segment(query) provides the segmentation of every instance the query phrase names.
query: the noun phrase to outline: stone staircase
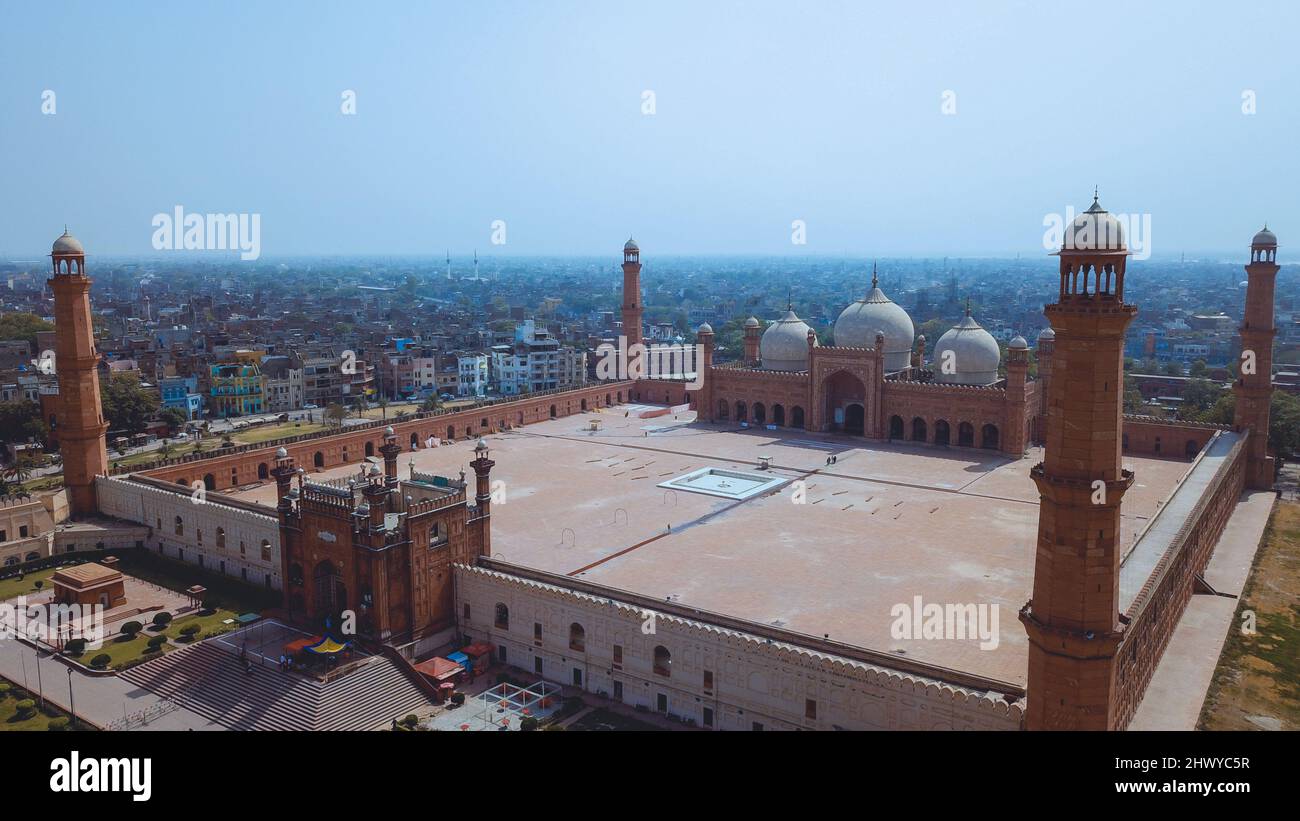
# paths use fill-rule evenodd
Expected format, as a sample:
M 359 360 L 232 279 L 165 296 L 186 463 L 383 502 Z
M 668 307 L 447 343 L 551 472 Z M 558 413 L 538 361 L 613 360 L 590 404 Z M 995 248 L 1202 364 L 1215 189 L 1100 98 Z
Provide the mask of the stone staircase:
M 386 728 L 392 721 L 430 706 L 420 689 L 393 662 L 381 656 L 371 656 L 359 668 L 327 683 L 282 672 L 275 666 L 254 666 L 254 673 L 249 675 L 234 655 L 207 642 L 172 650 L 159 658 L 120 673 L 121 678 L 232 730 L 369 730 Z

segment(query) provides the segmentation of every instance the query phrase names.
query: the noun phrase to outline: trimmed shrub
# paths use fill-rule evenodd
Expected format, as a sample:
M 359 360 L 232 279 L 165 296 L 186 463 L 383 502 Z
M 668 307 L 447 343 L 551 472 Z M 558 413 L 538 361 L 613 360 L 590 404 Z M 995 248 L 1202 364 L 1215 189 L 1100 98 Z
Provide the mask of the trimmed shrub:
M 120 626 L 120 632 L 124 635 L 130 636 L 132 638 L 143 629 L 143 624 L 138 621 L 129 621 Z
M 36 711 L 36 702 L 32 699 L 22 699 L 16 703 L 15 708 L 17 712 L 17 717 L 21 719 L 26 719 L 35 715 Z
M 538 719 L 533 716 L 526 716 L 521 720 L 520 727 L 520 731 L 534 731 L 538 729 L 539 723 Z
M 68 717 L 59 716 L 61 717 L 52 718 L 48 724 L 48 731 L 63 731 L 68 729 L 70 721 Z
M 12 686 L 8 682 L 0 681 L 0 700 L 7 698 L 12 690 Z
M 413 714 L 409 714 L 402 719 L 403 724 L 408 727 L 413 727 L 417 724 L 419 720 L 417 716 Z
M 73 655 L 81 655 L 86 650 L 87 640 L 83 638 L 75 638 L 67 641 L 64 646 L 66 652 Z
M 161 629 L 166 627 L 172 620 L 172 614 L 165 611 L 161 611 L 154 615 L 152 622 L 155 627 Z
M 147 647 L 152 650 L 158 649 L 167 642 L 167 637 L 164 635 L 157 635 L 149 638 L 147 642 Z
M 100 670 L 105 668 L 111 660 L 111 656 L 107 654 L 101 653 L 91 659 L 90 665 L 94 669 Z
M 180 635 L 188 641 L 193 641 L 202 627 L 197 623 L 193 623 L 187 625 L 180 630 Z

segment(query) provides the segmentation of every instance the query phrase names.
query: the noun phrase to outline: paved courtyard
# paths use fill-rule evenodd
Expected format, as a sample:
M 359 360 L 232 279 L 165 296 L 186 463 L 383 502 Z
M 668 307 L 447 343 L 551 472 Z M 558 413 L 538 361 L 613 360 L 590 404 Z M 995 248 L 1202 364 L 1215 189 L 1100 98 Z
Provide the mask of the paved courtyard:
M 1015 614 L 1030 596 L 1038 517 L 1037 492 L 1028 475 L 1042 449 L 1015 461 L 991 451 L 881 443 L 788 430 L 758 431 L 695 423 L 691 412 L 642 420 L 618 408 L 547 421 L 487 438 L 496 464 L 492 479 L 504 481 L 506 502 L 493 505 L 493 555 L 503 560 L 806 633 L 1024 685 L 1028 642 Z M 979 640 L 896 639 L 891 632 L 893 606 L 912 603 L 917 595 L 923 603 L 997 605 L 997 648 L 981 650 Z M 1184 459 L 1126 458 L 1138 478 L 1124 499 L 1122 537 L 1126 548 L 1192 465 Z M 741 501 L 657 485 L 703 467 L 782 477 L 790 482 L 772 492 Z M 460 442 L 401 454 L 398 473 L 405 475 L 412 460 L 419 470 L 455 477 L 473 458 L 473 442 Z M 265 485 L 237 495 L 273 506 L 274 485 Z M 322 478 L 342 478 L 358 470 L 355 465 L 312 474 Z M 770 472 L 759 470 L 760 457 L 766 457 Z

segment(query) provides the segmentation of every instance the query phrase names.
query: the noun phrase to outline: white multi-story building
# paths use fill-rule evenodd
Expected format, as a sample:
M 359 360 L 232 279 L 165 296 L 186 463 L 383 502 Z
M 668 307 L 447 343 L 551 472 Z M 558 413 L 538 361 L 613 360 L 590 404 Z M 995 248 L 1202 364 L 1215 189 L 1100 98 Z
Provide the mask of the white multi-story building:
M 490 360 L 487 354 L 481 353 L 457 352 L 457 356 L 459 375 L 458 389 L 461 396 L 484 396 L 490 377 Z
M 302 409 L 305 402 L 305 384 L 303 363 L 299 358 L 288 356 L 267 356 L 262 359 L 261 368 L 265 381 L 264 404 L 268 412 L 280 413 Z
M 510 395 L 547 390 L 562 387 L 575 387 L 586 383 L 586 353 L 563 346 L 544 329 L 538 329 L 532 320 L 527 320 L 517 326 L 514 345 L 497 345 L 492 348 L 491 372 L 501 394 Z

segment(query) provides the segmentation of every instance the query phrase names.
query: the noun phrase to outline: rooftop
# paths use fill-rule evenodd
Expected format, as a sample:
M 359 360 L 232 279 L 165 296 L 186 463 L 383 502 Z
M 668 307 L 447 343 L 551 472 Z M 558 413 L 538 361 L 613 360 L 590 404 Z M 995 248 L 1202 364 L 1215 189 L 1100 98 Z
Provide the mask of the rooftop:
M 487 437 L 496 463 L 492 477 L 505 482 L 506 502 L 493 504 L 493 555 L 505 561 L 817 636 L 1025 686 L 1028 640 L 1015 615 L 1031 594 L 1039 499 L 1028 470 L 1043 457 L 1040 448 L 1015 461 L 993 452 L 870 442 L 794 431 L 746 431 L 695 422 L 693 412 L 640 420 L 621 407 L 601 413 L 578 414 Z M 890 634 L 895 604 L 913 605 L 916 595 L 927 605 L 998 605 L 998 646 L 981 651 L 979 640 L 899 639 Z M 1192 465 L 1186 460 L 1127 457 L 1138 479 L 1123 501 L 1122 543 L 1125 550 Z M 777 488 L 740 499 L 660 486 L 705 468 L 780 479 Z M 402 467 L 413 458 L 419 471 L 456 476 L 474 457 L 471 441 L 401 454 Z M 275 489 L 269 484 L 237 496 L 273 506 Z M 343 477 L 356 471 L 351 465 L 311 475 L 315 478 Z M 759 470 L 759 457 L 768 457 L 770 471 Z

